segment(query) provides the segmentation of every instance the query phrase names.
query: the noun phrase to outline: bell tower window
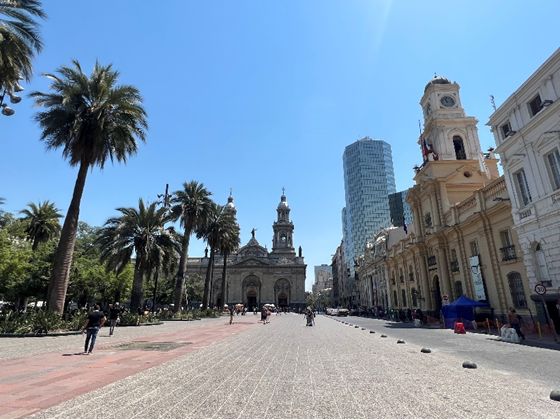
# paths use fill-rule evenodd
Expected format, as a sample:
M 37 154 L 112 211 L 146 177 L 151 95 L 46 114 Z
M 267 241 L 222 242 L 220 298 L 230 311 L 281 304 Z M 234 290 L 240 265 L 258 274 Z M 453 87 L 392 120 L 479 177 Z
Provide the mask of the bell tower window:
M 453 136 L 453 142 L 457 161 L 458 160 L 465 160 L 466 158 L 466 153 L 464 147 L 463 139 L 459 136 Z

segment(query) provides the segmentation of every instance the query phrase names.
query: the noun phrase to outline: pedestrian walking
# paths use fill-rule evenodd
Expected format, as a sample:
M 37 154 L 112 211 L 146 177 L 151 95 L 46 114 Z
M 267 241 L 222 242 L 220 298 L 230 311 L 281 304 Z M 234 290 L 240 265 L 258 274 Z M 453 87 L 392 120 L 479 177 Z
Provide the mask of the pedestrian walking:
M 308 307 L 305 314 L 306 322 L 306 326 L 312 326 L 314 325 L 314 321 L 315 315 L 313 311 Z
M 510 307 L 510 312 L 508 313 L 508 317 L 509 327 L 515 329 L 518 335 L 521 339 L 521 340 L 525 340 L 525 337 L 520 328 L 519 320 L 519 316 L 517 314 L 515 309 L 511 308 Z
M 81 330 L 82 335 L 87 328 L 87 333 L 84 348 L 84 354 L 91 355 L 94 347 L 99 329 L 103 326 L 106 320 L 104 313 L 100 311 L 100 307 L 96 304 L 94 307 L 94 311 L 89 314 Z
M 261 312 L 261 320 L 265 325 L 267 322 L 267 310 L 265 306 L 263 306 Z
M 229 309 L 230 315 L 230 323 L 229 323 L 230 325 L 233 324 L 234 315 L 235 311 L 235 307 L 233 306 L 232 305 Z
M 120 321 L 120 316 L 121 310 L 119 304 L 119 302 L 116 302 L 112 305 L 110 305 L 109 315 L 110 327 L 110 331 L 109 336 L 113 336 L 115 327 Z

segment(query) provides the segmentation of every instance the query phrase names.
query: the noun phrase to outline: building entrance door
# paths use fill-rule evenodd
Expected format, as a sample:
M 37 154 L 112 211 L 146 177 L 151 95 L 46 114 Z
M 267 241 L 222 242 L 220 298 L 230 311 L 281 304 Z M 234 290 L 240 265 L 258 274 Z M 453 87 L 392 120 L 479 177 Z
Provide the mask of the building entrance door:
M 278 301 L 277 303 L 278 307 L 282 308 L 282 309 L 288 306 L 288 298 L 286 294 L 284 293 L 282 293 L 278 295 Z
M 255 291 L 254 290 L 250 290 L 247 294 L 247 308 L 250 310 L 257 306 L 257 295 Z

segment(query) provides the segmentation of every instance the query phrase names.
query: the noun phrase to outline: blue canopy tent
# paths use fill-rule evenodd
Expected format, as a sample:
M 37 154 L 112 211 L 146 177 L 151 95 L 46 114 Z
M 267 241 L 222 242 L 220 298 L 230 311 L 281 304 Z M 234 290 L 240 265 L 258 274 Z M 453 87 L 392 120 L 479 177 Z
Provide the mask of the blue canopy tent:
M 474 319 L 474 308 L 479 307 L 490 307 L 488 303 L 483 303 L 469 299 L 463 295 L 451 304 L 442 307 L 442 311 L 445 321 L 445 327 L 453 329 L 455 322 L 463 322 L 466 329 L 472 329 L 472 322 Z

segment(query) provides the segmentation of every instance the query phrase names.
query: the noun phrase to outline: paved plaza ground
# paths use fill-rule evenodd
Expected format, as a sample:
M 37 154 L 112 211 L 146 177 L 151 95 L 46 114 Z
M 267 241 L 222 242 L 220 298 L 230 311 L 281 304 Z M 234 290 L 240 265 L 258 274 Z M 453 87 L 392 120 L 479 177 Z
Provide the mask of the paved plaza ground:
M 560 418 L 560 403 L 549 399 L 551 388 L 547 383 L 511 372 L 486 366 L 483 359 L 471 359 L 479 365 L 477 369 L 462 369 L 464 356 L 434 347 L 431 354 L 420 353 L 421 346 L 408 342 L 401 345 L 383 321 L 371 321 L 368 326 L 351 326 L 324 316 L 318 316 L 315 327 L 306 327 L 303 316 L 292 314 L 272 317 L 270 324 L 261 325 L 255 315 L 236 316 L 237 324 L 229 326 L 227 317 L 191 322 L 169 322 L 160 326 L 117 328 L 115 337 L 108 337 L 108 328 L 102 329 L 93 356 L 78 355 L 83 348 L 83 336 L 0 339 L 0 419 L 27 417 L 38 418 L 240 418 L 250 417 L 295 418 Z M 486 336 L 471 334 L 461 337 L 463 345 L 507 345 L 503 343 L 489 343 Z M 559 352 L 538 348 L 528 348 L 538 357 L 539 351 Z M 440 330 L 426 330 L 425 333 L 448 333 Z M 352 323 L 352 318 L 343 320 Z

